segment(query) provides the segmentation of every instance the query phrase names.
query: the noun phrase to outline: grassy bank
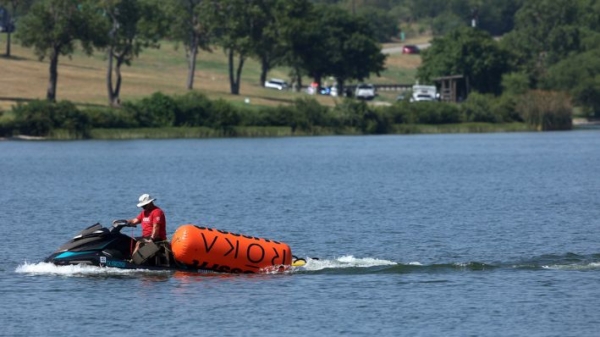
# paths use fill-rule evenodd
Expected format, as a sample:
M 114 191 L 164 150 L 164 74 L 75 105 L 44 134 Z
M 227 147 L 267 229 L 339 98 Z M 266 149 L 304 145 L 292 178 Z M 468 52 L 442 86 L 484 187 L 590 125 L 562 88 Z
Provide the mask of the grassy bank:
M 249 99 L 251 105 L 268 106 L 286 105 L 305 94 L 263 88 L 259 82 L 260 67 L 256 61 L 248 59 L 243 69 L 240 95 L 230 95 L 226 56 L 217 47 L 213 53 L 201 52 L 198 57 L 197 69 L 195 76 L 194 90 L 200 91 L 213 99 L 221 98 L 236 104 L 244 104 L 245 99 Z M 122 68 L 123 79 L 121 97 L 122 101 L 138 100 L 159 91 L 169 95 L 184 94 L 187 69 L 184 51 L 170 42 L 163 42 L 160 49 L 152 49 L 144 50 L 131 66 Z M 100 51 L 89 57 L 77 51 L 71 58 L 62 56 L 59 60 L 58 73 L 57 100 L 69 100 L 80 106 L 107 106 L 107 93 L 105 80 L 107 63 L 105 55 Z M 0 93 L 0 109 L 8 110 L 16 103 L 45 98 L 48 81 L 48 60 L 39 61 L 31 49 L 23 48 L 13 40 L 10 58 L 0 57 L 0 70 L 3 84 Z M 374 83 L 412 83 L 421 60 L 418 55 L 391 54 L 388 58 L 385 71 L 379 76 L 367 80 Z M 315 96 L 321 105 L 333 106 L 339 98 L 325 96 Z M 269 73 L 269 77 L 288 78 L 288 70 L 284 68 L 276 68 Z M 397 95 L 393 93 L 383 93 L 377 100 L 391 103 Z M 4 35 L 0 33 L 0 45 L 4 45 Z M 331 85 L 332 79 L 324 79 Z M 311 79 L 304 78 L 305 84 Z

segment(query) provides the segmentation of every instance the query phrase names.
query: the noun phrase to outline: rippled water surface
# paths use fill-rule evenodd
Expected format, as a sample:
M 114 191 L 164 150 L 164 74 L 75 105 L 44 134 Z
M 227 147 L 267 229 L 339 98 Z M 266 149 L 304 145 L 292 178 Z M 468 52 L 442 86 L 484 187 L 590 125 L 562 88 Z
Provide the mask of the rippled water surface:
M 120 336 L 175 335 L 316 336 L 346 335 L 381 336 L 593 336 L 600 332 L 600 230 L 600 131 L 544 133 L 244 139 L 42 142 L 0 142 L 0 236 L 0 290 L 1 336 Z M 57 267 L 40 261 L 83 228 L 97 222 L 108 226 L 113 219 L 134 217 L 138 195 L 150 192 L 166 212 L 169 235 L 181 224 L 189 223 L 287 242 L 296 256 L 320 258 L 284 274 L 238 275 L 203 275 L 73 266 Z M 126 229 L 127 234 L 138 235 L 138 230 Z

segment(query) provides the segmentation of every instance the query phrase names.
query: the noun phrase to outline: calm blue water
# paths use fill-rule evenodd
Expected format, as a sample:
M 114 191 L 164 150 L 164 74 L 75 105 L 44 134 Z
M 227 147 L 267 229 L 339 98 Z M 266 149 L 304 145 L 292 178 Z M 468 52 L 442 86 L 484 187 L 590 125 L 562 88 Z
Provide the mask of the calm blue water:
M 252 139 L 39 142 L 0 142 L 0 257 L 0 311 L 2 336 L 196 336 L 201 335 L 240 336 L 594 336 L 600 331 L 600 175 L 600 132 L 594 130 L 556 133 L 536 133 Z M 189 223 L 288 242 L 296 256 L 321 258 L 284 275 L 189 275 L 158 272 L 127 272 L 108 268 L 56 267 L 40 261 L 80 230 L 96 222 L 108 225 L 113 219 L 134 217 L 138 211 L 135 205 L 141 193 L 151 193 L 166 213 L 169 234 L 182 224 Z

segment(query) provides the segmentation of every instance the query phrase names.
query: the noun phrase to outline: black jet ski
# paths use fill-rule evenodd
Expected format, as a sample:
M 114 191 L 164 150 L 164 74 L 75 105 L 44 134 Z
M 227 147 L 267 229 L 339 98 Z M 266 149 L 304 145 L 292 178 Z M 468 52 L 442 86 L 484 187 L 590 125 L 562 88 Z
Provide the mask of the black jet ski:
M 219 270 L 204 269 L 198 266 L 184 264 L 174 259 L 169 241 L 143 243 L 136 253 L 132 254 L 136 244 L 136 240 L 120 231 L 125 227 L 132 227 L 136 225 L 129 225 L 127 220 L 116 220 L 109 229 L 97 223 L 84 229 L 43 261 L 60 266 L 71 265 L 86 265 L 104 267 L 110 267 L 127 269 L 162 270 L 177 270 L 191 272 L 214 272 Z M 293 256 L 292 266 L 297 267 L 305 265 L 307 260 Z
M 133 227 L 125 220 L 116 220 L 111 228 L 107 228 L 97 223 L 84 229 L 44 260 L 46 262 L 61 266 L 68 265 L 87 265 L 105 267 L 112 267 L 128 269 L 171 270 L 197 271 L 174 260 L 168 241 L 145 243 L 133 257 L 132 253 L 136 244 L 136 240 L 129 236 L 121 233 L 123 227 Z

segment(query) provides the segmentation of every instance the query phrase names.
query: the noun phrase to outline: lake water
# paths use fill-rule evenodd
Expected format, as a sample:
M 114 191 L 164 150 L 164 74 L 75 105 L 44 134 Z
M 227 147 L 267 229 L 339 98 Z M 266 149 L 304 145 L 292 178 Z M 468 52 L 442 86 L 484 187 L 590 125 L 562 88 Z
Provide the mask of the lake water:
M 591 130 L 570 132 L 444 135 L 168 140 L 40 142 L 0 141 L 0 236 L 0 307 L 2 336 L 337 336 L 598 336 L 600 329 L 600 175 L 600 131 Z M 135 217 L 137 198 L 141 193 L 151 193 L 166 213 L 169 235 L 181 224 L 189 223 L 287 242 L 296 256 L 321 258 L 283 275 L 196 275 L 86 267 L 57 267 L 40 261 L 83 228 L 97 222 L 107 225 L 114 219 Z M 139 229 L 126 229 L 128 234 L 139 235 Z

